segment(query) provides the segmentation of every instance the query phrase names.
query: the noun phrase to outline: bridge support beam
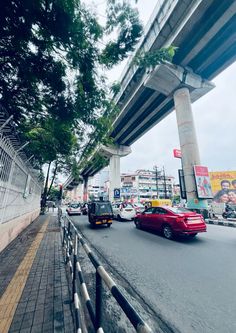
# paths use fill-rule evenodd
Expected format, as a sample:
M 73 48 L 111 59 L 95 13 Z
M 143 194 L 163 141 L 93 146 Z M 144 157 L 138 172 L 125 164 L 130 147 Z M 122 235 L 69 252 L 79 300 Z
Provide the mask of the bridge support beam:
M 182 87 L 184 88 L 177 89 L 174 94 L 174 100 L 177 120 L 179 135 L 180 144 L 182 155 L 182 164 L 184 176 L 187 198 L 187 207 L 191 209 L 207 209 L 207 201 L 204 199 L 198 199 L 195 179 L 193 165 L 201 165 L 197 139 L 192 110 L 189 89 L 186 87 Z
M 83 180 L 83 186 L 84 184 L 83 189 L 83 202 L 88 202 L 88 198 L 89 200 L 88 195 L 88 177 L 84 177 Z
M 109 146 L 109 147 L 102 145 L 101 148 L 103 155 L 109 158 L 109 181 L 110 185 L 109 190 L 109 199 L 112 203 L 114 200 L 114 189 L 118 188 L 119 190 L 121 185 L 120 178 L 120 158 L 126 156 L 131 153 L 131 148 L 128 146 L 119 145 L 113 146 Z
M 169 100 L 173 97 L 176 112 L 180 143 L 182 155 L 182 161 L 187 197 L 187 206 L 191 209 L 207 209 L 207 201 L 204 199 L 198 199 L 193 167 L 195 165 L 200 165 L 200 158 L 193 116 L 192 112 L 191 103 L 203 96 L 216 86 L 211 82 L 194 73 L 189 69 L 166 63 L 157 66 L 147 77 L 144 85 L 165 95 L 168 96 Z

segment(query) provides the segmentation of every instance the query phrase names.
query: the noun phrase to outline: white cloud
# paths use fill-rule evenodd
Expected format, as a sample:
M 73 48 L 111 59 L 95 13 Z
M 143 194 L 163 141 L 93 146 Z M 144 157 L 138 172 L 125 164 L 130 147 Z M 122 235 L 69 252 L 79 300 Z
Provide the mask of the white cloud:
M 235 90 L 236 84 L 236 62 L 222 73 L 213 81 L 217 87 L 192 105 L 202 165 L 208 166 L 210 170 L 236 170 L 235 146 L 236 138 L 236 100 Z M 133 170 L 140 168 L 151 167 L 156 164 L 159 166 L 165 165 L 168 172 L 177 177 L 177 170 L 180 166 L 180 161 L 174 158 L 172 152 L 174 148 L 179 148 L 179 141 L 175 111 L 168 116 L 132 145 L 132 154 L 126 157 L 121 160 L 121 167 L 122 171 Z
M 216 84 L 216 88 L 196 102 L 192 105 L 196 128 L 202 165 L 208 166 L 210 170 L 236 170 L 235 146 L 236 138 L 236 113 L 235 100 L 236 94 L 235 90 L 236 84 L 236 64 L 233 64 L 216 78 L 212 81 Z M 165 166 L 167 173 L 177 176 L 177 169 L 180 168 L 180 160 L 173 157 L 173 148 L 179 148 L 179 140 L 175 112 L 173 112 L 132 145 L 132 153 L 128 156 L 121 159 L 121 172 L 132 171 L 142 168 L 148 168 L 152 169 L 154 165 Z M 141 20 L 146 24 L 153 11 L 154 7 L 160 2 L 156 1 L 139 0 L 137 6 L 140 13 Z M 111 71 L 108 75 L 112 80 L 119 80 L 124 63 Z M 97 0 L 92 1 L 98 5 L 96 9 L 101 11 L 104 10 L 104 5 L 105 1 Z

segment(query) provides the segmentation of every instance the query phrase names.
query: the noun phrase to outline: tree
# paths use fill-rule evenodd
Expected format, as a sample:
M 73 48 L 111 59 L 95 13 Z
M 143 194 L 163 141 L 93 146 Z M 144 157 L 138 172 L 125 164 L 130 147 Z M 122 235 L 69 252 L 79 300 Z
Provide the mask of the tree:
M 104 74 L 104 70 L 112 67 L 125 58 L 134 48 L 142 33 L 142 29 L 137 12 L 132 6 L 132 0 L 107 0 L 106 22 L 104 26 L 99 23 L 96 15 L 80 0 L 3 0 L 1 4 L 0 19 L 0 103 L 14 119 L 22 140 L 29 140 L 28 153 L 33 154 L 40 167 L 45 163 L 49 165 L 48 174 L 52 165 L 58 165 L 58 160 L 64 160 L 70 167 L 78 158 L 88 142 L 93 142 L 93 145 L 102 140 L 107 140 L 106 134 L 112 123 L 104 121 L 104 116 L 110 117 L 116 110 L 108 97 L 109 91 Z M 46 184 L 44 191 L 46 197 Z M 115 33 L 116 39 L 112 38 Z

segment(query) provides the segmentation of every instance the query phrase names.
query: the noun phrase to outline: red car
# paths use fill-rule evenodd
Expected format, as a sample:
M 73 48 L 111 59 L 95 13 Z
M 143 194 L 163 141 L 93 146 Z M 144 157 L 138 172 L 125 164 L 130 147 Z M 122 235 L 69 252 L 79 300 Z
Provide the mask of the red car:
M 206 224 L 202 215 L 188 210 L 184 208 L 172 207 L 166 206 L 161 207 L 151 207 L 147 209 L 142 213 L 137 215 L 134 221 L 137 228 L 149 229 L 162 232 L 164 236 L 168 239 L 172 239 L 176 235 L 187 235 L 191 237 L 195 237 L 199 232 L 206 232 Z

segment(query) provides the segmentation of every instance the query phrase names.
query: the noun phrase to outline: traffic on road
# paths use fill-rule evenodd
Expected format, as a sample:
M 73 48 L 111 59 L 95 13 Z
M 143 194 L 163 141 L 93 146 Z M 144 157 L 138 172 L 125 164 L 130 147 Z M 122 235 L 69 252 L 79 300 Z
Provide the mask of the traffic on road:
M 156 333 L 160 330 L 160 324 L 168 328 L 169 332 L 194 333 L 202 332 L 207 333 L 214 332 L 219 333 L 223 332 L 236 333 L 236 325 L 234 309 L 236 308 L 236 292 L 234 286 L 236 278 L 236 268 L 234 262 L 234 255 L 236 240 L 236 229 L 213 225 L 207 225 L 207 232 L 202 232 L 197 236 L 178 236 L 172 241 L 165 239 L 166 235 L 161 231 L 143 227 L 142 231 L 136 227 L 137 217 L 144 216 L 149 207 L 142 214 L 136 214 L 135 220 L 118 220 L 113 218 L 111 229 L 101 226 L 92 229 L 87 216 L 75 216 L 71 218 L 75 225 L 86 240 L 108 267 L 118 282 L 136 301 L 136 306 Z M 180 220 L 187 219 L 191 228 L 199 223 L 205 231 L 205 224 L 199 214 L 184 214 L 178 222 L 178 214 L 184 213 L 171 207 L 161 207 L 175 216 L 175 223 L 186 223 Z

